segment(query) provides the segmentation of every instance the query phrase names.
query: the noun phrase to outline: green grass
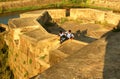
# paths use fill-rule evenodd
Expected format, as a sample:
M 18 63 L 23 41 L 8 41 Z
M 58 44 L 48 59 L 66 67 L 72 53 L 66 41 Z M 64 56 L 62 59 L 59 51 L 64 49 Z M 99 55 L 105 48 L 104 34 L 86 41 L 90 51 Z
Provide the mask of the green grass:
M 94 9 L 97 9 L 107 11 L 113 10 L 113 9 L 106 7 L 100 7 L 91 5 L 87 5 L 86 7 Z
M 0 13 L 4 12 L 3 11 L 1 6 L 0 9 Z
M 47 55 L 46 54 L 42 56 L 41 55 L 40 59 L 45 59 Z
M 29 73 L 26 71 L 24 75 L 24 77 L 27 77 Z
M 29 64 L 32 64 L 32 59 L 29 59 Z
M 61 18 L 60 21 L 61 24 L 65 23 L 65 22 L 69 20 L 66 18 Z
M 11 12 L 24 11 L 36 10 L 41 9 L 53 9 L 62 8 L 60 9 L 67 8 L 90 8 L 102 10 L 113 10 L 111 8 L 101 7 L 103 6 L 99 7 L 91 5 L 90 5 L 88 0 L 83 2 L 76 2 L 72 1 L 74 2 L 68 1 L 63 0 L 63 1 L 56 3 L 51 4 L 47 4 L 36 6 L 30 6 L 32 5 L 28 6 L 24 6 L 19 8 L 13 8 L 4 10 L 3 8 L 0 8 L 0 13 L 6 13 Z
M 2 11 L 2 13 L 14 12 L 18 11 L 22 11 L 33 10 L 41 8 L 38 6 L 27 6 L 27 7 L 15 8 L 13 8 Z

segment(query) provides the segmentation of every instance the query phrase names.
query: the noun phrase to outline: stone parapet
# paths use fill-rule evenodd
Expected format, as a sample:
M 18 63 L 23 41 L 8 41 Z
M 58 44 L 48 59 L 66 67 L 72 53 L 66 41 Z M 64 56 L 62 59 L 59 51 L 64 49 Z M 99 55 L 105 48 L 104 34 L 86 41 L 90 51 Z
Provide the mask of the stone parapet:
M 38 11 L 33 11 L 27 12 L 20 14 L 20 18 L 25 18 L 30 17 L 34 17 L 38 18 L 38 17 L 43 15 L 42 12 L 43 14 L 44 10 L 36 10 Z
M 48 10 L 47 10 L 49 14 L 50 14 L 53 19 L 60 19 L 66 17 L 66 10 L 64 9 L 50 9 Z
M 64 17 L 66 18 L 66 13 L 65 9 L 58 9 L 56 10 L 52 9 L 54 10 L 40 11 L 41 10 L 27 13 L 21 14 L 21 18 L 17 18 L 9 20 L 8 25 L 10 28 L 10 30 L 6 37 L 9 39 L 6 39 L 6 40 L 9 47 L 9 63 L 16 79 L 28 79 L 38 74 L 38 73 L 42 73 L 43 71 L 47 69 L 47 71 L 40 75 L 41 76 L 45 76 L 42 78 L 53 78 L 53 74 L 56 75 L 54 79 L 57 79 L 60 75 L 60 79 L 64 78 L 62 77 L 63 73 L 67 74 L 69 70 L 70 72 L 68 73 L 75 73 L 75 75 L 71 75 L 71 78 L 69 74 L 67 75 L 68 76 L 64 75 L 65 78 L 63 79 L 72 79 L 77 75 L 76 72 L 77 72 L 75 68 L 81 69 L 84 67 L 84 63 L 82 66 L 81 63 L 83 63 L 83 58 L 86 56 L 85 62 L 87 62 L 87 59 L 89 59 L 89 57 L 94 58 L 96 54 L 96 52 L 99 52 L 99 48 L 103 49 L 102 52 L 103 54 L 104 52 L 104 51 L 106 43 L 105 41 L 101 39 L 97 42 L 91 44 L 95 46 L 93 47 L 91 50 L 91 45 L 87 45 L 87 43 L 75 41 L 76 40 L 69 40 L 60 45 L 59 42 L 59 37 L 55 35 L 48 33 L 45 28 L 46 28 L 45 24 L 48 22 L 52 21 L 52 19 L 60 19 Z M 119 17 L 120 15 L 118 14 L 116 14 L 110 11 L 110 12 L 103 11 L 90 9 L 71 9 L 70 11 L 70 15 L 69 17 L 73 19 L 87 20 L 92 21 L 90 20 L 96 21 L 103 22 L 105 21 L 111 24 L 113 24 L 117 25 L 120 19 Z M 67 58 L 57 65 L 53 67 L 52 67 L 56 72 L 57 73 L 52 72 L 48 77 L 45 75 L 43 74 L 47 74 L 47 76 L 52 69 L 48 69 L 51 65 L 53 65 L 55 64 L 67 56 Z M 90 34 L 92 29 L 93 30 L 98 29 L 98 27 L 95 28 L 95 29 L 90 26 L 90 30 L 88 30 L 88 34 Z M 101 32 L 102 31 L 97 32 L 93 31 L 94 36 L 98 36 L 97 34 Z M 70 71 L 74 68 L 75 72 Z M 92 52 L 91 53 L 89 56 L 88 52 Z M 35 17 L 29 17 L 33 15 Z M 82 52 L 85 50 L 86 50 L 84 53 Z M 95 52 L 93 55 L 91 54 L 94 52 Z M 69 55 L 73 55 L 69 57 L 68 58 Z M 88 50 L 85 49 L 90 49 L 90 51 Z M 86 27 L 83 28 L 83 29 L 84 30 Z M 103 31 L 107 31 L 105 30 L 103 29 Z M 97 48 L 96 46 L 97 44 L 98 46 Z M 62 72 L 61 74 L 61 70 L 63 70 Z M 86 46 L 86 48 L 83 47 Z M 96 51 L 93 50 L 96 49 Z M 66 70 L 67 68 L 68 70 L 68 71 Z M 103 35 L 102 33 L 101 36 Z M 79 50 L 82 49 L 81 51 Z M 94 77 L 89 77 L 92 78 Z M 64 71 L 65 69 L 65 73 Z
M 14 73 L 18 73 L 21 72 L 21 79 L 27 79 L 37 74 L 42 72 L 48 68 L 50 67 L 49 62 L 49 51 L 59 43 L 60 42 L 57 41 L 59 40 L 54 37 L 47 35 L 45 35 L 39 31 L 37 30 L 34 31 L 30 31 L 33 33 L 30 33 L 30 35 L 25 34 L 21 35 L 20 36 L 20 46 L 18 52 L 19 50 L 19 56 L 18 56 L 16 61 L 19 61 L 19 67 L 17 64 L 18 69 L 20 67 L 22 71 L 19 71 L 19 70 Z M 45 36 L 50 36 L 48 37 L 47 38 L 47 39 L 43 37 L 42 38 L 43 39 L 39 39 L 42 37 L 39 35 L 42 34 Z M 36 39 L 39 38 L 37 37 L 40 37 L 38 40 L 34 40 Z M 37 33 L 34 32 L 37 31 Z M 57 42 L 58 42 L 58 43 L 54 43 Z M 33 34 L 34 33 L 36 34 Z
M 119 6 L 120 2 L 119 0 L 91 0 L 92 5 L 91 3 L 91 5 L 98 6 L 102 7 L 100 6 L 105 7 L 112 8 L 112 9 L 120 11 L 120 4 Z
M 50 66 L 49 61 L 49 51 L 52 49 L 57 47 L 59 43 L 58 37 L 57 37 L 54 35 L 50 34 L 44 29 L 42 25 L 43 25 L 47 22 L 51 20 L 52 20 L 48 14 L 49 13 L 44 11 L 38 18 L 34 17 L 18 18 L 10 19 L 8 23 L 8 25 L 10 29 L 9 33 L 7 34 L 7 38 L 9 38 L 10 39 L 6 39 L 6 41 L 9 47 L 9 63 L 11 67 L 10 67 L 13 71 L 15 78 L 20 79 L 27 79 L 39 73 L 40 73 L 45 70 Z M 18 75 L 19 74 L 21 75 Z
M 106 23 L 117 25 L 120 19 L 120 17 L 119 19 L 120 15 L 118 14 L 116 14 L 111 11 L 104 11 L 92 9 L 71 9 L 70 12 L 70 17 L 74 19 L 78 19 L 92 21 L 96 22 L 96 21 L 101 23 L 108 22 Z
M 117 25 L 119 23 L 120 19 L 120 15 L 118 14 L 113 13 L 111 12 L 107 12 L 105 15 L 105 20 L 107 23 Z
M 44 10 L 40 10 L 28 12 L 21 14 L 20 13 L 20 18 L 31 17 L 37 17 L 42 16 L 42 15 L 44 11 L 48 11 L 49 15 L 54 19 L 58 19 L 66 17 L 66 10 L 64 9 L 48 9 Z
M 105 12 L 103 11 L 96 10 L 92 9 L 71 9 L 70 12 L 70 17 L 72 17 L 74 19 L 85 19 L 92 20 L 103 21 L 104 20 L 104 16 Z

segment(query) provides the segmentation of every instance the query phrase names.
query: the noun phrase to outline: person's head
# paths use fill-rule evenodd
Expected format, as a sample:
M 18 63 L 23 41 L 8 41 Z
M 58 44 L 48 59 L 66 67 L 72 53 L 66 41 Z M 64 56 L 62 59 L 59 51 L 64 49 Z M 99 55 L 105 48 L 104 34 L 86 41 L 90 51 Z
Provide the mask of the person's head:
M 59 33 L 62 34 L 62 30 L 60 30 Z
M 68 30 L 69 33 L 71 33 L 71 30 Z

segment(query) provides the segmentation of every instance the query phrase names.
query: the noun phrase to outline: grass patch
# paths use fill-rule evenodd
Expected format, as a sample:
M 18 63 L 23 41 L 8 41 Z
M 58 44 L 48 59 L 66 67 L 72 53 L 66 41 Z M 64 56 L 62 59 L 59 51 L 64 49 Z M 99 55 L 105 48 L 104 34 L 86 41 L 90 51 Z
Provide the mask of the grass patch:
M 106 7 L 101 7 L 90 5 L 86 5 L 86 7 L 94 9 L 100 9 L 98 10 L 108 11 L 113 10 L 113 9 Z
M 36 6 L 30 6 L 32 5 L 25 6 L 21 7 L 23 6 L 20 7 L 19 5 L 19 8 L 13 8 L 5 9 L 2 7 L 0 7 L 0 13 L 16 12 L 21 11 L 37 10 L 40 9 L 53 9 L 62 8 L 60 9 L 66 8 L 64 9 L 69 8 L 90 8 L 104 10 L 112 10 L 112 9 L 104 7 L 100 7 L 92 6 L 92 3 L 90 6 L 89 1 L 89 0 L 84 1 L 86 0 L 81 1 L 77 0 L 79 1 L 75 0 L 73 0 L 67 1 L 63 0 L 60 2 L 48 4 L 44 4 Z
M 27 6 L 27 7 L 15 8 L 8 9 L 3 11 L 3 13 L 14 12 L 18 11 L 22 11 L 33 10 L 41 8 L 38 6 Z
M 60 21 L 61 24 L 65 23 L 65 22 L 69 20 L 66 18 L 61 18 Z
M 3 13 L 3 10 L 1 6 L 0 9 L 0 13 Z
M 79 19 L 76 19 L 75 21 L 80 24 L 83 23 L 83 20 Z
M 95 21 L 95 24 L 101 24 L 101 22 L 99 21 Z
M 28 72 L 26 71 L 24 75 L 24 77 L 27 77 L 28 76 Z
M 42 56 L 41 55 L 40 59 L 45 59 L 47 55 L 46 54 Z
M 104 23 L 100 23 L 105 26 L 109 25 L 110 24 L 106 21 L 102 22 Z
M 32 64 L 32 59 L 29 59 L 29 64 Z

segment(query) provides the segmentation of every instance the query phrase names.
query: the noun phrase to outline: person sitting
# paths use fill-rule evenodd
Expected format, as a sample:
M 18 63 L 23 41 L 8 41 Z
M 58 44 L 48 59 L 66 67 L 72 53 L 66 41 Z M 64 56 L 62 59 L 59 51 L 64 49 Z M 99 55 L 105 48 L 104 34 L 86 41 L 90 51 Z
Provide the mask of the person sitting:
M 72 30 L 68 30 L 68 32 L 66 32 L 66 37 L 69 39 L 74 39 L 74 36 L 72 32 L 70 31 Z
M 63 33 L 60 29 L 59 33 L 60 39 L 60 43 L 63 43 L 66 39 L 67 41 L 67 38 L 65 34 L 66 33 Z

